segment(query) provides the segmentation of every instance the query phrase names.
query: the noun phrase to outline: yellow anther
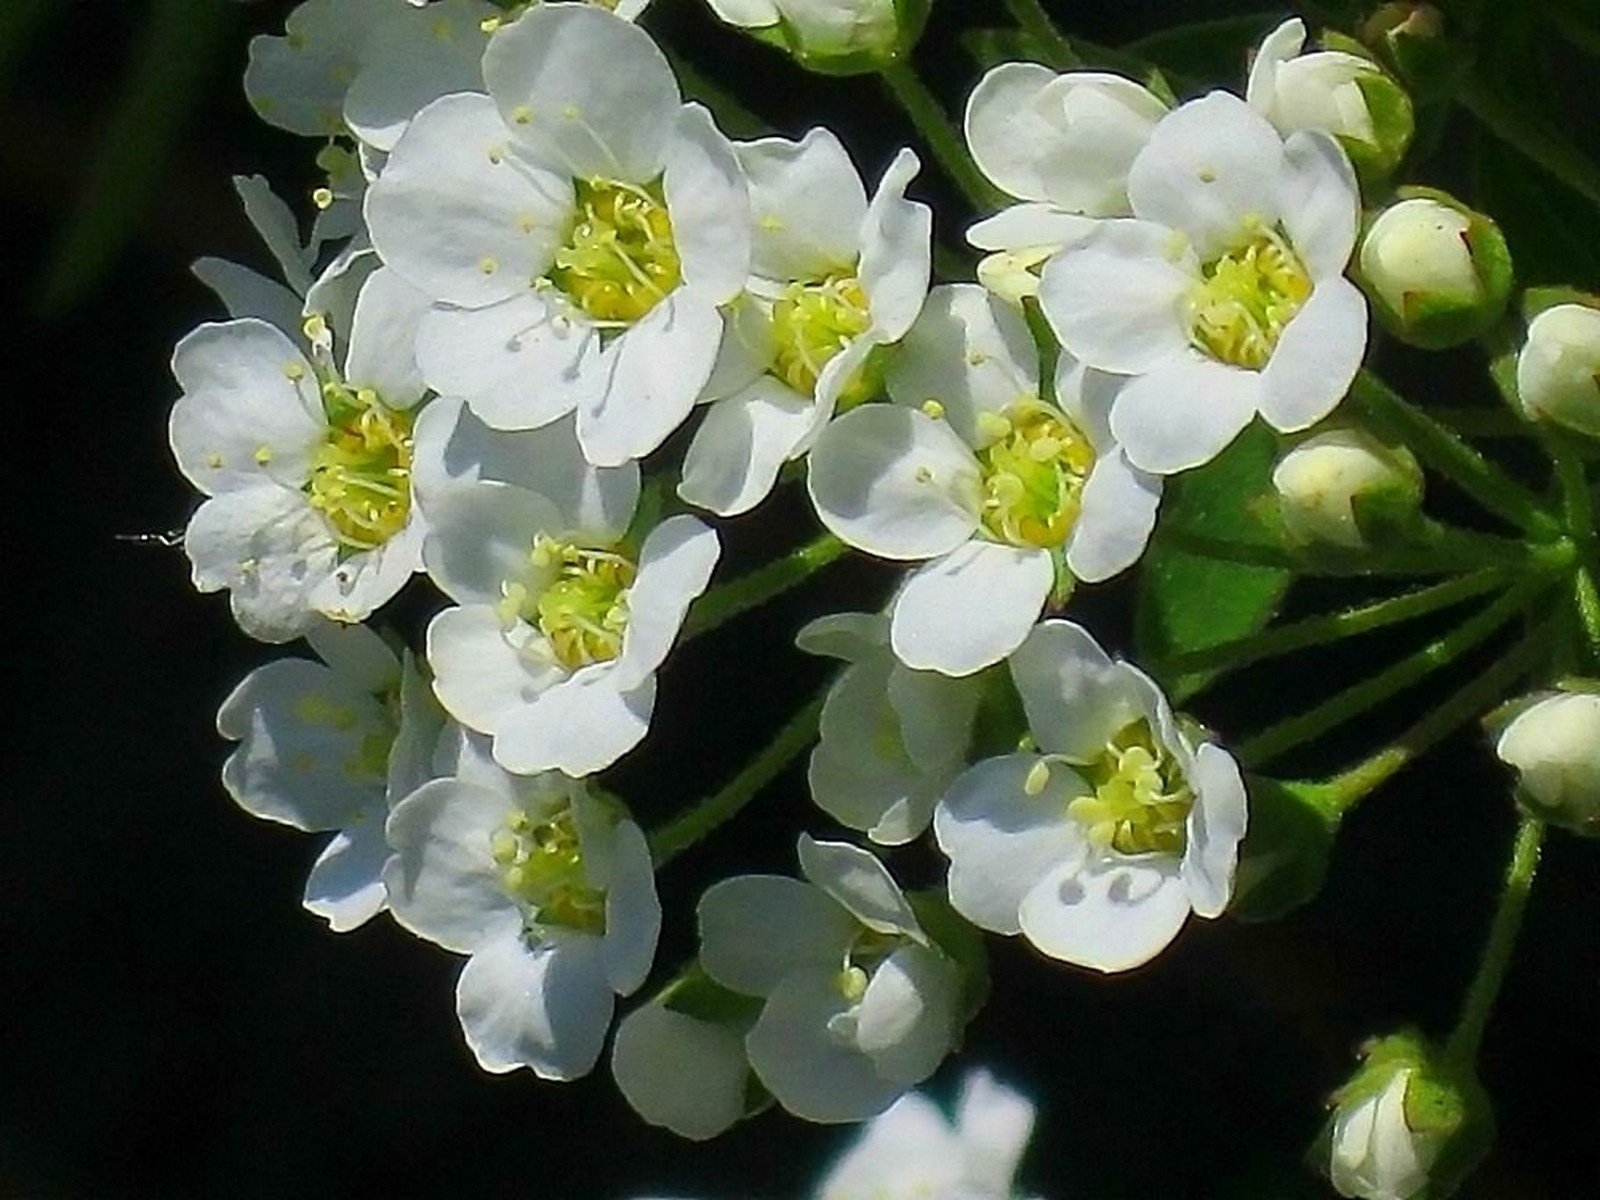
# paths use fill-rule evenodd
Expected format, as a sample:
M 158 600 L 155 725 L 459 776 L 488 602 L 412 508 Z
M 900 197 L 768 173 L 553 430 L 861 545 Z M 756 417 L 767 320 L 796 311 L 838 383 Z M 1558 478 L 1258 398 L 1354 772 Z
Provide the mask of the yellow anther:
M 1074 530 L 1080 509 L 1082 492 L 1096 459 L 1093 447 L 1081 430 L 1064 414 L 1030 397 L 1012 406 L 1005 415 L 985 414 L 978 419 L 979 431 L 990 439 L 977 453 L 982 484 L 982 509 L 980 518 L 984 531 L 996 541 L 1020 547 L 1054 548 L 1063 544 Z
M 323 186 L 314 189 L 312 193 L 313 204 L 320 210 L 325 210 L 332 206 L 335 200 L 335 195 L 330 188 Z
M 323 387 L 323 406 L 329 422 L 323 443 L 313 452 L 310 478 L 305 488 L 312 508 L 322 513 L 345 553 L 373 550 L 403 529 L 409 520 L 411 508 L 410 475 L 412 452 L 411 413 L 387 408 L 372 388 L 353 390 L 332 380 Z
M 569 104 L 563 106 L 561 110 L 561 116 L 565 119 L 571 121 L 575 121 L 580 119 L 582 115 L 581 109 L 574 105 Z
M 482 32 L 490 34 L 494 33 L 502 24 L 502 19 L 498 16 L 489 16 L 480 21 L 479 26 Z
M 327 324 L 322 314 L 318 313 L 311 313 L 305 317 L 302 326 L 303 333 L 308 341 L 315 344 L 323 340 L 328 334 Z
M 556 253 L 549 279 L 595 321 L 612 326 L 628 326 L 645 315 L 681 282 L 681 263 L 660 182 L 642 185 L 603 180 L 576 181 L 575 216 L 565 243 Z
M 1281 231 L 1256 221 L 1247 225 L 1248 237 L 1242 243 L 1204 266 L 1201 281 L 1189 299 L 1191 344 L 1220 362 L 1257 371 L 1267 363 L 1285 327 L 1311 295 L 1312 282 L 1308 272 Z
M 844 998 L 852 1002 L 860 1001 L 866 990 L 869 982 L 868 974 L 860 967 L 852 965 L 842 970 L 838 978 L 838 985 L 840 993 Z
M 812 281 L 798 281 L 789 285 L 772 306 L 771 323 L 775 352 L 772 374 L 805 397 L 814 395 L 819 377 L 830 361 L 870 328 L 871 318 L 867 297 L 857 278 L 851 274 L 838 274 Z M 875 395 L 881 383 L 880 370 L 861 370 L 841 389 L 837 408 L 845 412 Z
M 260 466 L 266 466 L 272 461 L 273 453 L 272 448 L 264 444 L 256 448 L 253 455 L 254 461 Z
M 982 411 L 977 414 L 976 422 L 977 430 L 985 442 L 995 441 L 1009 436 L 1012 431 L 1012 422 L 1001 414 L 989 411 Z
M 969 366 L 976 367 L 981 366 L 990 360 L 991 356 L 982 350 L 974 349 L 967 354 L 966 359 Z
M 772 214 L 768 214 L 761 217 L 759 223 L 761 229 L 770 232 L 778 232 L 785 228 L 784 222 L 778 217 Z
M 487 158 L 492 165 L 499 165 L 503 162 L 505 151 L 505 146 L 497 144 L 489 147 L 487 151 Z
M 512 119 L 515 124 L 526 125 L 532 122 L 534 118 L 534 110 L 528 105 L 519 105 L 512 110 Z
M 1126 854 L 1182 854 L 1186 841 L 1186 824 L 1195 797 L 1176 760 L 1164 745 L 1157 741 L 1147 721 L 1142 719 L 1125 726 L 1108 743 L 1098 758 L 1081 769 L 1085 780 L 1095 789 L 1092 795 L 1075 798 L 1068 806 L 1068 815 L 1081 823 L 1092 843 Z
M 1216 171 L 1211 168 L 1208 167 L 1197 170 L 1197 177 L 1200 182 L 1208 184 L 1215 182 L 1218 176 Z
M 932 482 L 934 478 L 934 473 L 932 469 L 925 465 L 919 465 L 914 472 L 914 477 L 918 483 L 927 484 Z
M 934 420 L 943 419 L 946 411 L 944 405 L 936 399 L 929 398 L 920 406 L 923 413 Z
M 534 576 L 526 582 L 507 581 L 496 612 L 507 628 L 519 620 L 535 626 L 544 634 L 551 656 L 570 671 L 619 656 L 629 619 L 628 594 L 638 571 L 633 561 L 616 552 L 563 542 L 539 533 L 529 551 L 528 562 Z
M 305 376 L 305 369 L 299 362 L 292 362 L 284 365 L 282 372 L 285 377 L 292 382 L 298 382 Z
M 219 453 L 213 452 L 206 455 L 205 460 L 206 466 L 213 470 L 220 469 L 223 465 L 224 461 L 223 456 Z
M 531 214 L 520 214 L 517 220 L 517 226 L 520 232 L 526 235 L 534 233 L 538 227 L 538 223 L 535 217 Z
M 487 276 L 495 274 L 499 268 L 497 260 L 492 257 L 485 256 L 479 260 L 478 266 L 481 273 Z
M 1025 778 L 1023 788 L 1025 794 L 1031 797 L 1041 795 L 1048 785 L 1050 776 L 1050 765 L 1047 759 L 1039 759 L 1030 769 Z

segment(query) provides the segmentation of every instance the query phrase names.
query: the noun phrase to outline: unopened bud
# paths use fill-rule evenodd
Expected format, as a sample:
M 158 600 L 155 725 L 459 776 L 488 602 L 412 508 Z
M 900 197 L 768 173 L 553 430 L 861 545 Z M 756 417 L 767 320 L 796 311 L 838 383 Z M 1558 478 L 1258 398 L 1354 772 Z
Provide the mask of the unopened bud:
M 1294 446 L 1276 465 L 1271 478 L 1280 501 L 1286 536 L 1294 543 L 1331 545 L 1359 551 L 1392 537 L 1413 523 L 1419 511 L 1423 492 L 1423 475 L 1415 459 L 1405 447 L 1387 445 L 1359 429 L 1338 427 L 1315 435 Z
M 1539 817 L 1589 836 L 1600 836 L 1600 681 L 1589 681 L 1570 690 L 1534 698 L 1502 729 L 1495 746 L 1497 757 L 1518 771 L 1518 799 Z
M 1416 100 L 1425 101 L 1448 96 L 1470 66 L 1472 50 L 1469 44 L 1450 36 L 1442 13 L 1435 5 L 1416 0 L 1382 4 L 1361 28 L 1361 38 L 1411 91 Z
M 1592 436 L 1600 437 L 1600 309 L 1577 303 L 1563 303 L 1540 312 L 1529 324 L 1526 342 L 1518 356 L 1516 366 L 1517 392 L 1524 412 L 1530 419 L 1553 422 Z
M 872 72 L 907 53 L 924 25 L 931 0 L 771 0 L 770 4 L 754 6 L 734 0 L 707 0 L 719 19 L 793 55 L 802 66 L 821 73 L 846 75 Z
M 1381 322 L 1400 340 L 1427 349 L 1443 349 L 1464 343 L 1491 326 L 1503 314 L 1513 282 L 1510 254 L 1498 227 L 1490 218 L 1463 205 L 1445 193 L 1427 189 L 1401 189 L 1402 198 L 1370 220 L 1356 257 L 1359 276 Z

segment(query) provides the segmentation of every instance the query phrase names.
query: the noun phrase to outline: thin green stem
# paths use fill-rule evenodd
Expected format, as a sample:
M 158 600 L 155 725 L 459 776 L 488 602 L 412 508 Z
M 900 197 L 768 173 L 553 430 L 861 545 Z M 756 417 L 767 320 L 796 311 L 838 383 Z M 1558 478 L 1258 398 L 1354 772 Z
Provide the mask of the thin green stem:
M 1528 421 L 1503 408 L 1440 407 L 1429 405 L 1429 415 L 1461 437 L 1484 439 L 1504 439 L 1536 437 L 1536 430 Z
M 1511 567 L 1527 564 L 1531 550 L 1521 542 L 1435 525 L 1424 525 L 1415 543 L 1356 551 L 1342 551 L 1333 547 L 1317 547 L 1315 551 L 1299 552 L 1288 547 L 1259 542 L 1216 538 L 1184 531 L 1163 532 L 1163 543 L 1175 550 L 1238 564 L 1292 571 L 1306 576 L 1416 576 L 1467 573 L 1493 563 Z
M 1457 1068 L 1469 1069 L 1475 1060 L 1490 1016 L 1508 968 L 1524 918 L 1529 893 L 1538 866 L 1544 825 L 1534 817 L 1523 817 L 1516 831 L 1501 893 L 1477 970 L 1466 994 L 1458 1020 L 1447 1041 L 1445 1049 L 1446 1061 Z
M 1539 499 L 1442 424 L 1403 398 L 1369 370 L 1362 369 L 1352 386 L 1351 399 L 1379 432 L 1401 442 L 1451 480 L 1487 510 L 1530 533 L 1545 538 L 1554 537 L 1559 527 L 1554 518 L 1541 507 Z
M 1495 589 L 1507 580 L 1507 572 L 1500 568 L 1491 568 L 1367 604 L 1274 627 L 1252 635 L 1174 656 L 1162 665 L 1166 674 L 1176 675 L 1213 670 L 1235 670 L 1260 661 L 1310 647 L 1326 644 L 1420 617 Z
M 1600 539 L 1596 530 L 1593 498 L 1583 463 L 1572 440 L 1553 433 L 1545 440 L 1554 464 L 1562 499 L 1564 523 L 1576 549 L 1578 562 L 1574 577 L 1574 598 L 1591 657 L 1600 663 L 1600 593 L 1596 586 L 1596 578 L 1600 573 Z
M 1373 706 L 1414 685 L 1485 640 L 1524 609 L 1537 591 L 1548 586 L 1548 578 L 1537 574 L 1514 587 L 1456 628 L 1419 650 L 1301 714 L 1274 725 L 1237 747 L 1240 761 L 1253 768 L 1322 735 L 1369 711 Z
M 1055 24 L 1039 0 L 1006 0 L 1006 5 L 1016 23 L 1034 44 L 1035 48 L 1047 59 L 1049 65 L 1060 71 L 1080 65 L 1081 60 L 1072 45 Z
M 824 688 L 792 717 L 764 749 L 720 789 L 650 834 L 648 840 L 653 861 L 658 871 L 679 854 L 734 817 L 807 748 L 816 736 L 826 692 Z
M 1507 693 L 1532 669 L 1546 642 L 1543 629 L 1527 638 L 1442 703 L 1405 730 L 1397 739 L 1318 787 L 1317 794 L 1322 805 L 1334 818 L 1342 815 L 1404 767 L 1464 725 L 1481 717 L 1501 702 Z
M 779 559 L 708 591 L 693 606 L 684 624 L 682 640 L 694 638 L 802 583 L 813 574 L 841 556 L 848 547 L 837 538 L 825 533 Z
M 988 211 L 998 207 L 1007 199 L 979 170 L 967 148 L 963 137 L 939 101 L 907 62 L 892 62 L 880 68 L 880 75 L 889 91 L 911 120 L 943 170 L 979 211 Z
M 1600 667 L 1600 592 L 1597 588 L 1594 574 L 1587 566 L 1578 568 L 1574 581 L 1575 601 L 1588 643 L 1590 658 Z

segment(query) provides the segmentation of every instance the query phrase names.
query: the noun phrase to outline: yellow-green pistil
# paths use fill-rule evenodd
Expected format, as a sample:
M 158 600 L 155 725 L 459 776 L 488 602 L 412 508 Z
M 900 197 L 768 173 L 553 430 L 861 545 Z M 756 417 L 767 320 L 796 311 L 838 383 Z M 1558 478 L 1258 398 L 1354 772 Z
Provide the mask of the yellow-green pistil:
M 630 325 L 643 317 L 681 281 L 681 263 L 660 182 L 642 185 L 603 180 L 576 180 L 576 215 L 565 245 L 558 250 L 548 278 L 598 324 L 617 327 Z
M 512 581 L 505 585 L 499 613 L 506 623 L 520 619 L 537 626 L 547 639 L 557 660 L 569 670 L 614 659 L 620 654 L 628 622 L 628 593 L 638 572 L 634 561 L 614 551 L 586 547 L 538 534 L 529 557 L 534 579 L 544 580 L 541 586 Z
M 842 273 L 811 281 L 797 281 L 788 285 L 773 305 L 771 320 L 776 352 L 771 373 L 803 396 L 813 396 L 821 372 L 832 359 L 869 328 L 871 322 L 867 298 L 856 276 Z M 845 411 L 872 397 L 881 382 L 864 368 L 845 387 L 838 400 L 839 411 Z
M 1114 736 L 1095 760 L 1077 768 L 1093 789 L 1093 794 L 1070 801 L 1067 814 L 1082 823 L 1092 844 L 1127 854 L 1159 853 L 1181 855 L 1186 843 L 1185 825 L 1195 796 L 1170 752 L 1154 736 L 1147 721 L 1141 719 L 1128 724 Z
M 1081 493 L 1095 462 L 1094 450 L 1087 437 L 1065 414 L 1037 400 L 1023 400 L 1003 413 L 985 416 L 980 431 L 993 440 L 977 452 L 982 488 L 981 524 L 988 535 L 1001 542 L 1019 547 L 1054 548 L 1063 544 L 1071 534 L 1081 509 Z
M 343 550 L 354 553 L 376 549 L 402 530 L 408 521 L 411 507 L 412 419 L 410 412 L 388 408 L 371 388 L 353 389 L 336 382 L 327 382 L 322 390 L 328 424 L 323 443 L 313 452 L 309 479 L 305 487 L 311 506 L 324 516 Z
M 1190 296 L 1191 343 L 1216 360 L 1252 370 L 1261 369 L 1269 359 L 1289 321 L 1295 316 L 1313 290 L 1309 273 L 1280 230 L 1257 223 L 1239 245 L 1202 267 L 1202 281 Z
M 581 845 L 571 807 L 566 807 L 538 821 L 521 810 L 514 810 L 491 838 L 491 853 L 506 892 L 529 907 L 531 924 L 560 927 L 598 935 L 605 930 L 605 893 L 588 882 Z

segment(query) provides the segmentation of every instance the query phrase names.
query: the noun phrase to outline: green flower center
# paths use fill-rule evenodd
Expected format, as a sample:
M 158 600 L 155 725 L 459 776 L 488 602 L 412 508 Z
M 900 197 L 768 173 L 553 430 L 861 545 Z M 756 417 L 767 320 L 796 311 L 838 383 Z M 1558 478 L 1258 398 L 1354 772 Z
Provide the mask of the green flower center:
M 323 443 L 313 452 L 309 479 L 305 487 L 311 506 L 323 515 L 346 553 L 369 551 L 385 543 L 407 525 L 411 508 L 412 414 L 386 407 L 372 389 L 353 390 L 335 381 L 323 385 L 323 397 L 328 426 Z
M 1285 327 L 1303 305 L 1313 289 L 1309 273 L 1279 229 L 1255 225 L 1244 243 L 1201 268 L 1203 280 L 1190 297 L 1191 343 L 1218 361 L 1254 370 L 1266 365 Z
M 803 396 L 813 396 L 819 376 L 828 362 L 868 329 L 871 324 L 867 298 L 856 276 L 838 273 L 816 281 L 799 281 L 789 284 L 773 305 L 771 320 L 776 353 L 771 373 Z M 845 412 L 875 395 L 881 382 L 874 372 L 863 368 L 847 385 L 839 397 L 838 409 Z
M 639 185 L 603 180 L 576 181 L 576 216 L 565 245 L 557 251 L 549 279 L 587 314 L 602 325 L 627 326 L 642 318 L 681 281 L 681 263 L 660 182 Z
M 628 594 L 638 570 L 629 558 L 611 551 L 587 548 L 539 534 L 530 553 L 530 564 L 545 581 L 542 587 L 532 588 L 522 582 L 507 582 L 499 608 L 502 621 L 509 625 L 518 619 L 536 625 L 547 639 L 557 660 L 569 670 L 614 659 L 620 654 L 628 622 Z
M 1094 448 L 1080 429 L 1062 413 L 1035 399 L 1013 405 L 1003 414 L 991 414 L 982 420 L 981 431 L 993 440 L 978 452 L 982 493 L 981 523 L 985 532 L 999 542 L 1021 547 L 1055 548 L 1070 536 L 1080 511 L 1082 491 L 1095 461 Z
M 1181 855 L 1186 845 L 1185 825 L 1195 796 L 1169 751 L 1154 737 L 1147 721 L 1141 719 L 1126 726 L 1111 739 L 1097 759 L 1078 770 L 1094 789 L 1094 794 L 1072 800 L 1067 814 L 1082 823 L 1092 844 L 1127 854 L 1159 853 Z
M 605 931 L 605 893 L 588 882 L 582 850 L 570 805 L 544 820 L 536 821 L 524 811 L 514 810 L 491 838 L 491 853 L 506 892 L 529 908 L 531 924 L 565 928 L 598 935 Z

